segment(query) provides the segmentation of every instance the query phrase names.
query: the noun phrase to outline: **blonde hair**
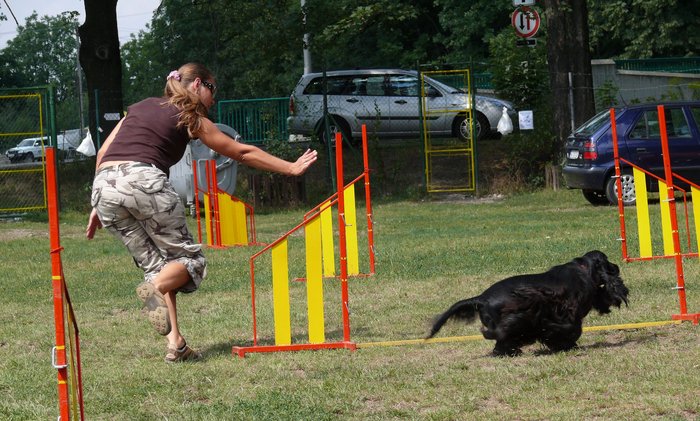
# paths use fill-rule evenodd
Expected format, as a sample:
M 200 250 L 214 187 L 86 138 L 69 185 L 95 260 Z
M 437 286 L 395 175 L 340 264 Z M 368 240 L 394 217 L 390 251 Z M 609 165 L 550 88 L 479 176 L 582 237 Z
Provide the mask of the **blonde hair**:
M 213 74 L 203 65 L 199 63 L 188 63 L 178 68 L 177 73 L 173 72 L 168 76 L 164 90 L 164 95 L 168 99 L 168 103 L 173 105 L 180 110 L 177 128 L 186 127 L 190 137 L 195 137 L 198 135 L 202 125 L 202 119 L 207 118 L 208 114 L 208 108 L 200 101 L 199 96 L 187 89 L 192 82 L 198 78 L 203 81 L 213 78 Z

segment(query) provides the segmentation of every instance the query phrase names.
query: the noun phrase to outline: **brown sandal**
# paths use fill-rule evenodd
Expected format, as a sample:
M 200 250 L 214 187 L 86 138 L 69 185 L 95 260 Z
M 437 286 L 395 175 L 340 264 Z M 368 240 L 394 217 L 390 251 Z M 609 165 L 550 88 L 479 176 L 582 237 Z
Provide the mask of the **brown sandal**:
M 168 347 L 168 351 L 165 357 L 165 361 L 169 363 L 179 362 L 190 361 L 196 360 L 202 357 L 201 353 L 196 351 L 191 348 L 185 343 L 182 347 L 178 348 L 174 348 Z
M 144 304 L 144 309 L 147 313 L 149 321 L 160 335 L 167 335 L 171 330 L 171 324 L 168 309 L 163 294 L 155 288 L 153 284 L 149 282 L 142 282 L 136 289 L 137 294 L 138 296 Z

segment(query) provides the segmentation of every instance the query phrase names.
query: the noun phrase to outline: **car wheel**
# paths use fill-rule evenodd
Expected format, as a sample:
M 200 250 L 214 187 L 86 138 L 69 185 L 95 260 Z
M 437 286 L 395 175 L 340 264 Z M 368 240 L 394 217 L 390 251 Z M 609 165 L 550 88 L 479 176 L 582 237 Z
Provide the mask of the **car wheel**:
M 458 137 L 461 140 L 468 140 L 470 128 L 468 119 L 464 115 L 460 115 L 455 120 L 453 124 L 453 129 L 454 135 Z M 486 117 L 482 113 L 476 112 L 475 131 L 475 140 L 482 140 L 490 129 L 490 126 Z
M 591 204 L 596 206 L 601 205 L 605 205 L 609 204 L 608 199 L 604 191 L 590 190 L 582 190 L 583 195 L 586 200 Z
M 634 185 L 634 176 L 630 173 L 622 173 L 620 178 L 622 189 L 622 201 L 625 206 L 631 206 L 636 204 L 636 195 Z M 617 185 L 615 177 L 610 177 L 606 182 L 606 188 L 605 190 L 607 198 L 610 204 L 617 205 L 618 201 L 617 194 Z
M 25 155 L 24 159 L 29 162 L 34 162 L 34 157 L 33 153 L 29 152 Z
M 329 130 L 326 131 L 325 124 L 321 124 L 318 133 L 318 137 L 323 144 L 327 144 L 328 141 L 327 136 L 329 132 L 331 137 L 330 144 L 334 144 L 335 140 L 335 133 L 340 132 L 347 143 L 352 141 L 350 128 L 347 122 L 343 119 L 337 116 L 330 116 L 329 119 Z

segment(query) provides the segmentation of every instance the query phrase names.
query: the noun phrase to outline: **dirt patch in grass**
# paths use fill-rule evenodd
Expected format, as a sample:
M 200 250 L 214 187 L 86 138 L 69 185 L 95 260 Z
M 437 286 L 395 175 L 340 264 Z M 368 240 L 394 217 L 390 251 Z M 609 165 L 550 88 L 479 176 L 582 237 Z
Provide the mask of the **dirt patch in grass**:
M 11 241 L 19 239 L 28 238 L 33 238 L 48 237 L 48 233 L 45 231 L 27 229 L 24 228 L 3 230 L 2 234 L 0 237 L 0 242 L 4 242 Z

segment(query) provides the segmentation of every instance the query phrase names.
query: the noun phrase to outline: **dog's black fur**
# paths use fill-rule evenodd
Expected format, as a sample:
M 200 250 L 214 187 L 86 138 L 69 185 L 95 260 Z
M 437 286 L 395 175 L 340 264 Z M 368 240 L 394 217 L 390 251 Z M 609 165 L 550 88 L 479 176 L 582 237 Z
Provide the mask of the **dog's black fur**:
M 628 289 L 619 276 L 619 267 L 609 261 L 604 253 L 594 250 L 565 264 L 552 267 L 548 272 L 515 276 L 497 282 L 478 296 L 457 302 L 436 319 L 428 338 L 433 337 L 450 318 L 459 318 L 471 323 L 478 313 L 483 325 L 481 329 L 484 338 L 497 340 L 492 354 L 499 356 L 513 356 L 521 354 L 521 347 L 538 341 L 554 352 L 573 349 L 582 332 L 582 320 L 593 308 L 601 314 L 609 313 L 611 306 L 619 307 L 623 301 L 627 306 Z

